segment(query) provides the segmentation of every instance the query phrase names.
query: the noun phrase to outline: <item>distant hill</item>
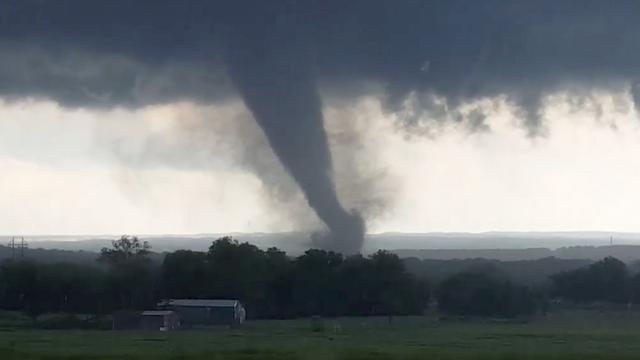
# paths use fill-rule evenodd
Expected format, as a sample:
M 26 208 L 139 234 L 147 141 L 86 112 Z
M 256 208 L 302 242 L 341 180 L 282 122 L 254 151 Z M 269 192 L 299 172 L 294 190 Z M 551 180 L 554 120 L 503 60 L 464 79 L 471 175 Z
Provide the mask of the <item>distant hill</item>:
M 215 239 L 225 236 L 232 236 L 242 242 L 246 241 L 265 249 L 269 247 L 277 247 L 294 255 L 301 254 L 311 246 L 308 235 L 292 232 L 290 233 L 276 233 L 272 234 L 254 233 L 249 234 L 241 233 L 217 234 L 189 235 L 139 235 L 140 239 L 149 242 L 154 252 L 170 252 L 182 249 L 201 251 L 206 251 Z M 29 236 L 30 247 L 47 249 L 78 250 L 97 252 L 104 247 L 110 247 L 112 240 L 118 239 L 119 235 L 110 235 L 106 236 Z
M 626 261 L 640 259 L 640 234 L 632 233 L 587 232 L 489 232 L 483 233 L 388 233 L 367 235 L 364 252 L 371 253 L 381 249 L 391 250 L 403 257 L 414 257 L 424 259 L 457 259 L 480 258 L 511 261 L 520 260 L 530 260 L 551 257 L 571 259 L 589 259 L 598 260 L 605 256 L 614 256 Z M 232 236 L 241 241 L 246 241 L 265 249 L 269 247 L 278 247 L 293 256 L 299 255 L 312 246 L 308 234 L 295 232 L 285 233 L 240 233 L 218 234 L 176 235 L 140 235 L 141 239 L 149 241 L 155 252 L 164 252 L 185 249 L 206 251 L 214 240 L 226 235 Z M 114 234 L 103 236 L 27 236 L 31 248 L 37 248 L 97 252 L 103 247 L 109 247 L 111 241 L 120 237 Z M 7 244 L 9 239 L 0 237 L 0 244 Z
M 441 260 L 468 259 L 475 259 L 479 258 L 506 261 L 533 260 L 556 256 L 555 251 L 545 248 L 531 248 L 527 249 L 418 249 L 397 249 L 392 251 L 402 258 L 411 258 Z M 585 258 L 590 260 L 590 257 Z
M 516 249 L 424 249 L 418 250 L 408 249 L 392 250 L 402 258 L 411 258 L 440 260 L 475 259 L 479 258 L 506 261 L 511 261 L 534 260 L 546 258 L 599 260 L 608 256 L 612 256 L 626 262 L 632 262 L 640 259 L 640 245 L 615 245 L 611 246 L 580 246 L 564 247 L 553 250 L 544 248 Z
M 564 247 L 583 246 L 632 245 L 640 245 L 640 233 L 600 232 L 486 232 L 482 233 L 387 233 L 368 235 L 366 246 L 372 248 L 417 249 L 467 249 L 471 250 L 482 249 L 527 249 L 538 248 L 555 249 Z

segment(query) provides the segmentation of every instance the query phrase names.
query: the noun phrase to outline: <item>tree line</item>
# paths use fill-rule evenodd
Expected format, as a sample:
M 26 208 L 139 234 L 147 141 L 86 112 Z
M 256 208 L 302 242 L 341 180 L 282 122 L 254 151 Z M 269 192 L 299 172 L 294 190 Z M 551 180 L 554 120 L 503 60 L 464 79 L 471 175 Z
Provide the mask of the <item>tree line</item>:
M 514 283 L 507 278 L 505 274 L 491 264 L 482 268 L 476 268 L 455 274 L 443 280 L 438 286 L 437 295 L 440 310 L 448 314 L 463 315 L 498 316 L 511 317 L 524 314 L 532 314 L 538 311 L 546 312 L 553 303 L 561 302 L 567 305 L 622 304 L 629 306 L 640 303 L 640 263 L 636 262 L 629 265 L 613 257 L 606 257 L 600 261 L 574 269 L 557 272 L 548 276 L 547 282 L 536 286 L 526 286 Z
M 366 258 L 358 255 L 346 257 L 330 251 L 313 249 L 296 258 L 290 258 L 283 251 L 273 248 L 264 251 L 248 243 L 240 243 L 230 238 L 223 238 L 214 242 L 207 253 L 181 250 L 167 255 L 162 265 L 163 295 L 170 298 L 236 298 L 242 300 L 249 314 L 257 317 L 280 318 L 314 315 L 334 316 L 353 315 L 363 315 L 418 314 L 423 310 L 429 300 L 429 287 L 427 283 L 408 273 L 398 256 L 382 250 Z
M 575 270 L 561 272 L 550 276 L 547 286 L 529 286 L 513 282 L 504 272 L 490 264 L 481 264 L 455 273 L 432 283 L 406 269 L 405 262 L 396 255 L 385 251 L 379 251 L 369 256 L 346 256 L 330 251 L 312 249 L 297 257 L 291 257 L 277 248 L 263 249 L 226 237 L 214 241 L 206 252 L 180 250 L 166 254 L 161 262 L 152 261 L 150 245 L 134 237 L 124 236 L 101 252 L 96 264 L 44 263 L 12 258 L 0 263 L 0 309 L 25 312 L 34 318 L 43 313 L 108 314 L 116 310 L 140 310 L 153 308 L 161 298 L 225 298 L 238 299 L 244 304 L 250 318 L 289 318 L 309 316 L 357 316 L 422 314 L 433 298 L 442 313 L 451 315 L 509 317 L 532 314 L 547 308 L 548 298 L 562 298 L 570 302 L 583 303 L 598 301 L 623 303 L 640 302 L 640 275 L 633 275 L 624 263 L 611 257 Z
M 312 249 L 293 259 L 274 247 L 264 251 L 248 243 L 240 243 L 228 236 L 214 241 L 207 252 L 181 250 L 166 254 L 161 264 L 155 264 L 150 259 L 150 245 L 134 237 L 124 236 L 108 248 L 103 249 L 95 266 L 65 263 L 45 264 L 21 259 L 4 261 L 0 266 L 0 309 L 22 311 L 35 317 L 40 314 L 57 312 L 107 314 L 120 309 L 142 310 L 152 308 L 161 298 L 233 298 L 241 301 L 252 318 L 285 318 L 316 315 L 329 316 L 357 316 L 419 314 L 428 304 L 430 287 L 426 281 L 408 273 L 399 257 L 383 250 L 366 257 L 360 255 L 347 257 L 330 251 Z
M 638 262 L 629 266 L 623 262 L 613 257 L 607 257 L 602 260 L 586 267 L 556 274 L 551 277 L 552 285 L 550 292 L 552 296 L 564 299 L 579 304 L 587 304 L 597 302 L 624 304 L 640 304 L 640 273 L 637 268 Z

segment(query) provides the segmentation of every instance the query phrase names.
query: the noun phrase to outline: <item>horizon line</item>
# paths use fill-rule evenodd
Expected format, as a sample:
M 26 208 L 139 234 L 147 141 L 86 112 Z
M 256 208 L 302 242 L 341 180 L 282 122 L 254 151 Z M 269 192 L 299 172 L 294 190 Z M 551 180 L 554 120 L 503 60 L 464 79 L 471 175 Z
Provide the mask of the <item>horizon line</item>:
M 203 237 L 214 236 L 237 235 L 267 235 L 290 234 L 312 234 L 314 231 L 276 231 L 272 232 L 262 231 L 251 232 L 235 231 L 230 232 L 190 233 L 130 233 L 126 232 L 120 233 L 54 233 L 8 234 L 0 234 L 0 237 L 6 238 L 17 237 L 119 237 L 125 235 L 129 235 L 141 237 Z M 476 236 L 500 234 L 529 234 L 536 235 L 571 234 L 636 235 L 640 235 L 640 230 L 636 231 L 618 231 L 596 230 L 491 230 L 486 231 L 439 231 L 417 232 L 390 231 L 366 233 L 365 236 L 396 235 L 467 235 Z

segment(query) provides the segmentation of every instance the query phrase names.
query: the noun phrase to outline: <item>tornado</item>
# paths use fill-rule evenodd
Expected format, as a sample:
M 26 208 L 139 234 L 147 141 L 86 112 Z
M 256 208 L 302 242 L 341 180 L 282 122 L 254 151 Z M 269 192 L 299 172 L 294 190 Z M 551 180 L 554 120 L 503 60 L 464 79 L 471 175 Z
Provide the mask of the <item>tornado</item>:
M 347 211 L 339 201 L 333 179 L 333 166 L 323 119 L 322 104 L 312 66 L 311 51 L 304 39 L 287 20 L 280 19 L 275 23 L 246 26 L 235 30 L 225 53 L 225 61 L 231 78 L 244 102 L 265 134 L 272 149 L 285 168 L 302 190 L 308 203 L 328 228 L 328 233 L 313 235 L 314 245 L 347 254 L 360 253 L 364 241 L 365 223 L 356 211 Z

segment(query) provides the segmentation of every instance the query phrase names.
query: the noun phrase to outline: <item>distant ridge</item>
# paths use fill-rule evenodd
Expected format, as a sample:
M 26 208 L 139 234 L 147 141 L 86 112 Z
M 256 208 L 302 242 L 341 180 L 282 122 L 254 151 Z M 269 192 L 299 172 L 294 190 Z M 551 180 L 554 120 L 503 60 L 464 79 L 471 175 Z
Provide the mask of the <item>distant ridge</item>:
M 402 258 L 409 258 L 439 260 L 452 260 L 481 259 L 505 261 L 520 261 L 550 258 L 573 260 L 599 260 L 608 256 L 612 256 L 626 262 L 632 262 L 640 259 L 640 245 L 607 245 L 605 246 L 570 246 L 551 249 L 543 247 L 529 248 L 470 248 L 426 249 L 394 248 L 387 245 L 386 249 L 397 254 Z M 67 260 L 73 262 L 80 262 L 93 261 L 102 247 L 109 247 L 112 239 L 102 238 L 95 238 L 75 241 L 30 241 L 29 248 L 24 252 L 30 257 L 47 261 L 60 260 Z M 181 249 L 201 251 L 206 251 L 211 243 L 217 237 L 203 237 L 199 238 L 181 237 L 161 238 L 142 238 L 150 242 L 155 253 L 169 252 Z M 241 237 L 239 241 L 248 241 L 264 249 L 275 246 L 293 256 L 301 255 L 308 247 L 304 242 L 303 238 L 290 234 L 286 237 L 270 234 L 265 237 Z M 0 245 L 0 260 L 13 256 L 10 247 Z M 370 244 L 365 253 L 370 253 L 379 250 Z
M 392 232 L 368 235 L 364 250 L 367 254 L 382 249 L 391 250 L 403 257 L 410 257 L 434 259 L 454 259 L 481 258 L 503 260 L 528 260 L 549 257 L 572 259 L 599 259 L 605 256 L 614 256 L 626 261 L 640 259 L 640 233 L 633 233 L 597 231 L 593 232 L 524 232 L 446 233 L 442 232 L 430 233 L 406 233 Z M 232 236 L 240 241 L 246 241 L 265 249 L 269 247 L 278 247 L 293 256 L 300 255 L 311 246 L 308 234 L 300 232 L 270 233 L 235 233 L 179 235 L 139 235 L 141 239 L 149 241 L 155 252 L 167 252 L 183 249 L 206 251 L 214 240 L 223 236 Z M 55 249 L 63 250 L 97 252 L 103 247 L 109 247 L 111 241 L 119 237 L 116 235 L 40 235 L 26 236 L 30 248 Z M 8 243 L 9 237 L 0 237 L 0 245 Z M 613 237 L 613 246 L 609 245 Z
M 506 261 L 536 260 L 546 258 L 568 259 L 575 260 L 599 260 L 608 256 L 612 256 L 622 261 L 629 262 L 640 260 L 640 245 L 615 245 L 611 246 L 578 246 L 564 247 L 553 250 L 546 248 L 508 249 L 405 249 L 392 250 L 402 258 L 412 258 L 438 260 L 489 259 L 495 260 Z

